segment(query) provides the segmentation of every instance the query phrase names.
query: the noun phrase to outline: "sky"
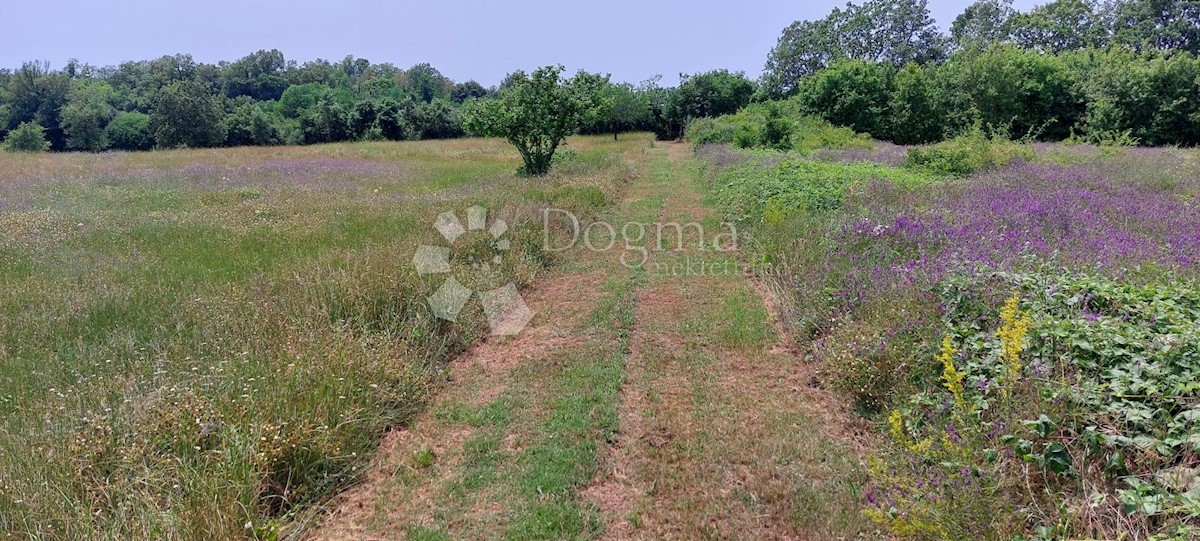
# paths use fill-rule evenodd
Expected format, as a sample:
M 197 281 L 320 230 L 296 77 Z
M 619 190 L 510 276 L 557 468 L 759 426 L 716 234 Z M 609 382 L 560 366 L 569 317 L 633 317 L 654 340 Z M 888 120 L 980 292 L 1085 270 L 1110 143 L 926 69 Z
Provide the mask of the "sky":
M 204 2 L 179 2 L 171 0 L 43 0 L 39 2 L 13 2 L 4 8 L 5 27 L 0 33 L 0 67 L 15 68 L 27 60 L 47 60 L 57 69 L 73 58 L 97 66 L 115 65 L 128 60 L 145 60 L 183 52 L 204 63 L 234 60 L 259 49 L 280 49 L 289 60 L 341 59 L 348 55 L 405 67 L 426 61 L 457 82 L 474 79 L 487 86 L 496 85 L 509 71 L 561 63 L 569 69 L 612 74 L 614 80 L 638 82 L 660 73 L 666 85 L 676 84 L 679 74 L 726 68 L 756 79 L 784 27 L 797 20 L 822 18 L 844 0 L 521 0 L 411 0 L 390 2 L 379 0 L 208 0 Z M 944 29 L 971 0 L 930 0 L 931 12 Z M 1015 0 L 1017 9 L 1029 9 L 1036 0 Z

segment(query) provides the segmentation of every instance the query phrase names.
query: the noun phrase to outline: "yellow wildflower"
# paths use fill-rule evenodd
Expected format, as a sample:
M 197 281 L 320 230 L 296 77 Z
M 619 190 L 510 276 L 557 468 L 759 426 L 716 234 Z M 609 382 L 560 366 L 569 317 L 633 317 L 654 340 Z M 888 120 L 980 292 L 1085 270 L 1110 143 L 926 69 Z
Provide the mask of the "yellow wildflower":
M 1024 342 L 1029 330 L 1030 322 L 1029 313 L 1019 309 L 1019 294 L 1015 293 L 1007 300 L 1000 314 L 1002 324 L 998 332 L 1002 348 L 1002 361 L 1006 368 L 1006 384 L 1015 381 L 1023 368 L 1020 358 L 1025 346 Z
M 963 381 L 965 374 L 957 369 L 954 363 L 953 357 L 957 351 L 953 346 L 950 336 L 947 335 L 943 337 L 941 348 L 941 352 L 938 358 L 943 367 L 942 381 L 947 390 L 951 392 L 960 411 L 966 413 L 968 410 L 964 395 Z

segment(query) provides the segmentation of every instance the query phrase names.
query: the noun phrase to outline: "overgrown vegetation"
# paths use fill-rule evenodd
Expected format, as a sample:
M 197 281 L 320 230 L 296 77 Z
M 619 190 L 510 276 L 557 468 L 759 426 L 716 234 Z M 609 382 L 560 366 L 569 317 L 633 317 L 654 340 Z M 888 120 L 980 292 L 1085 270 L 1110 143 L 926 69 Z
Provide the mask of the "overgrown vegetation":
M 1121 137 L 1105 146 L 1037 146 L 984 135 L 979 128 L 949 142 L 909 150 L 903 161 L 832 163 L 766 150 L 747 151 L 741 160 L 725 160 L 711 172 L 713 200 L 749 231 L 748 256 L 759 273 L 790 295 L 788 322 L 825 383 L 842 393 L 889 441 L 872 454 L 870 487 L 862 503 L 865 513 L 897 537 L 917 539 L 1037 539 L 1120 538 L 1190 539 L 1197 534 L 1195 402 L 1200 394 L 1190 374 L 1196 364 L 1200 247 L 1195 236 L 1196 156 L 1182 151 L 1124 148 Z
M 497 287 L 511 280 L 524 287 L 553 259 L 543 249 L 541 228 L 529 224 L 546 205 L 594 217 L 631 175 L 625 153 L 641 153 L 645 136 L 614 142 L 605 137 L 572 139 L 572 166 L 535 182 L 513 176 L 518 160 L 501 141 L 374 143 L 286 149 L 193 150 L 107 156 L 76 154 L 37 158 L 0 154 L 4 201 L 0 222 L 7 234 L 0 242 L 0 411 L 4 412 L 0 435 L 0 530 L 13 537 L 47 539 L 278 539 L 295 532 L 295 521 L 357 476 L 387 429 L 409 419 L 444 380 L 444 362 L 488 331 L 482 308 L 471 302 L 454 325 L 434 317 L 425 301 L 445 276 L 420 277 L 410 263 L 415 244 L 446 245 L 433 227 L 438 213 L 481 204 L 510 225 L 502 264 L 483 270 L 472 266 L 469 254 L 492 253 L 491 235 L 463 235 L 450 262 L 455 276 L 472 288 Z

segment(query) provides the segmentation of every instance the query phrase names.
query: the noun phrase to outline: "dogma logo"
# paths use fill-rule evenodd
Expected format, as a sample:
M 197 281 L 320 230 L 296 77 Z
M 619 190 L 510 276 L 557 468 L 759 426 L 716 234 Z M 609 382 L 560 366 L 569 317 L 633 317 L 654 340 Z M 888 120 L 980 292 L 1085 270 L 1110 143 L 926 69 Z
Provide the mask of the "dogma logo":
M 454 276 L 451 263 L 452 248 L 457 240 L 472 231 L 489 233 L 492 257 L 488 259 L 472 256 L 468 258 L 469 265 L 475 270 L 486 273 L 503 262 L 503 255 L 511 249 L 511 243 L 505 236 L 508 231 L 508 224 L 502 220 L 495 220 L 489 227 L 487 223 L 488 209 L 477 206 L 467 208 L 467 223 L 465 227 L 453 210 L 440 214 L 434 226 L 449 243 L 451 247 L 420 245 L 414 255 L 413 262 L 420 275 L 450 274 L 437 291 L 427 299 L 430 307 L 438 318 L 455 321 L 473 295 L 478 294 L 492 334 L 508 336 L 518 334 L 532 320 L 533 314 L 512 282 L 495 289 L 477 292 L 464 285 Z

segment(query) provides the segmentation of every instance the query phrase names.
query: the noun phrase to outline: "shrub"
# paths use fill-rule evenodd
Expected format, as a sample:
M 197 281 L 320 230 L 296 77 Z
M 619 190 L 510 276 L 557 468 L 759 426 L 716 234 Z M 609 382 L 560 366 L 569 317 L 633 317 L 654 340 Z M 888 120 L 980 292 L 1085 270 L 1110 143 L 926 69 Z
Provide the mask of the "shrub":
M 12 152 L 44 152 L 50 150 L 50 143 L 45 137 L 45 128 L 38 124 L 33 122 L 26 122 L 21 124 L 7 135 L 3 142 L 3 146 L 4 150 Z
M 157 97 L 151 117 L 151 126 L 158 146 L 166 148 L 184 147 L 199 148 L 216 146 L 224 140 L 225 134 L 222 122 L 224 113 L 220 98 L 212 95 L 206 85 L 198 81 L 176 81 L 163 88 Z
M 933 173 L 960 176 L 966 176 L 975 172 L 1003 167 L 1016 159 L 1032 160 L 1034 156 L 1032 148 L 1028 145 L 1010 141 L 1000 137 L 986 135 L 977 128 L 969 133 L 930 147 L 910 149 L 904 165 Z
M 150 116 L 137 112 L 125 112 L 117 115 L 105 128 L 105 136 L 111 148 L 130 151 L 147 150 L 151 149 L 154 144 L 153 136 L 150 129 Z
M 236 107 L 233 112 L 224 119 L 223 123 L 226 134 L 225 141 L 226 146 L 244 146 L 255 145 L 263 146 L 283 144 L 284 140 L 279 128 L 283 117 L 275 118 L 259 103 L 246 102 Z
M 891 91 L 893 68 L 889 65 L 853 60 L 843 60 L 805 80 L 801 85 L 799 96 L 800 101 L 806 111 L 827 120 L 836 125 L 849 127 L 855 131 L 881 137 L 886 135 L 887 115 Z
M 852 129 L 835 126 L 825 120 L 804 114 L 799 100 L 795 98 L 789 100 L 751 104 L 735 114 L 694 120 L 687 128 L 685 138 L 697 146 L 705 144 L 733 143 L 740 148 L 769 148 L 807 153 L 824 148 L 871 148 L 873 144 L 868 135 L 855 133 Z

